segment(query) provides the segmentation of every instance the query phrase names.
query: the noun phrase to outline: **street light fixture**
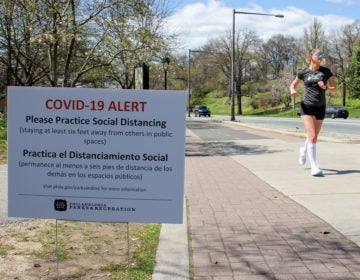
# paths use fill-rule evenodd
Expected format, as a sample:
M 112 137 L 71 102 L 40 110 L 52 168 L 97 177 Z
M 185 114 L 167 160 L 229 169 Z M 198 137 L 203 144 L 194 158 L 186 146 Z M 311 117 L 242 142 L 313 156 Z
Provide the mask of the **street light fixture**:
M 231 93 L 232 97 L 231 102 L 231 121 L 235 121 L 235 79 L 234 75 L 235 71 L 234 72 L 235 64 L 235 15 L 238 14 L 256 15 L 263 16 L 270 16 L 280 18 L 284 18 L 284 15 L 278 14 L 257 13 L 236 11 L 237 10 L 233 9 L 232 39 L 232 46 L 231 67 Z
M 164 57 L 161 61 L 163 66 L 164 72 L 164 89 L 167 90 L 167 75 L 168 69 L 170 62 L 170 58 L 166 56 L 167 57 Z

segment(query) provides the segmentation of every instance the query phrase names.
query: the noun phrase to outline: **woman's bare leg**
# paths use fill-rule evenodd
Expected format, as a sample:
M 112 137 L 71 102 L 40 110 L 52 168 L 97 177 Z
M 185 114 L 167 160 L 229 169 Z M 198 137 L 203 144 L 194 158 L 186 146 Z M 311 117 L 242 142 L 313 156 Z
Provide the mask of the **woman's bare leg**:
M 323 121 L 324 120 L 316 120 L 315 116 L 303 115 L 302 118 L 303 123 L 307 133 L 308 138 L 307 151 L 308 156 L 311 166 L 311 174 L 314 176 L 320 175 L 323 173 L 322 172 L 319 168 L 316 161 L 316 144 L 318 136 L 320 132 Z

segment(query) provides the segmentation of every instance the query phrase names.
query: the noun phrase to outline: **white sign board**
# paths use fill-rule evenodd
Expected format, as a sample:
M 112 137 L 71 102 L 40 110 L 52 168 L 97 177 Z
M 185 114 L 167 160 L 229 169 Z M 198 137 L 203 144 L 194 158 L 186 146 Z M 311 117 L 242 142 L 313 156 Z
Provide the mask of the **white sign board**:
M 182 223 L 183 213 L 186 103 L 186 92 L 182 91 L 121 90 L 74 88 L 8 87 L 8 189 L 9 199 L 8 212 L 10 217 L 27 217 L 90 221 Z

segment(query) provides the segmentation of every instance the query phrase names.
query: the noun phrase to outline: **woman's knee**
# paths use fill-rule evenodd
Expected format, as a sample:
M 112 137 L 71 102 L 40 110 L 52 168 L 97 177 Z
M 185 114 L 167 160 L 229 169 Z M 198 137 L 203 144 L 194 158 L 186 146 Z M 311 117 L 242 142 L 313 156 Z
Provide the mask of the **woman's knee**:
M 315 134 L 309 134 L 308 137 L 308 141 L 311 143 L 316 143 L 317 139 L 317 135 Z

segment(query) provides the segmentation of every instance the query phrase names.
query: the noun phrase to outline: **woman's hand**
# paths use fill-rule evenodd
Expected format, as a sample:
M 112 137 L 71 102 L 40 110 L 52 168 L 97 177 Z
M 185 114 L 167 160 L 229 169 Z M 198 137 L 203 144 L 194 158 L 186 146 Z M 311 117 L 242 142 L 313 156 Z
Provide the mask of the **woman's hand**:
M 327 88 L 327 87 L 323 81 L 319 81 L 318 84 L 318 86 L 324 90 L 328 89 Z

